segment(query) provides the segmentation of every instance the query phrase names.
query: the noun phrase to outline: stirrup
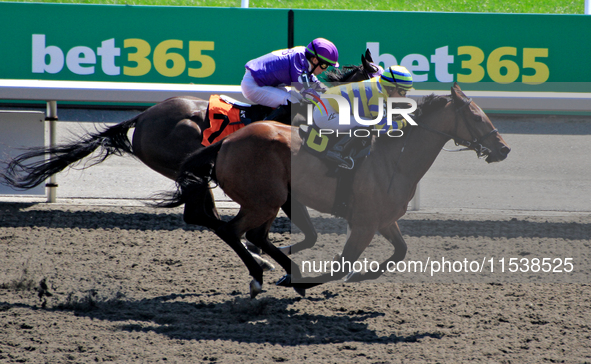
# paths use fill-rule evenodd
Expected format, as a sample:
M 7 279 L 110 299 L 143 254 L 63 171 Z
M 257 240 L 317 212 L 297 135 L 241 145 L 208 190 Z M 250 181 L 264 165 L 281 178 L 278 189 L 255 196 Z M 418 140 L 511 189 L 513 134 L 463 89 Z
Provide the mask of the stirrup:
M 337 163 L 338 167 L 341 168 L 350 170 L 353 169 L 355 164 L 353 159 L 349 156 L 343 157 L 340 153 L 331 150 L 327 152 L 326 157 L 330 160 Z
M 339 167 L 344 169 L 351 170 L 354 168 L 355 164 L 354 160 L 350 157 L 347 157 L 343 160 L 345 160 L 345 163 L 343 164 L 339 164 Z

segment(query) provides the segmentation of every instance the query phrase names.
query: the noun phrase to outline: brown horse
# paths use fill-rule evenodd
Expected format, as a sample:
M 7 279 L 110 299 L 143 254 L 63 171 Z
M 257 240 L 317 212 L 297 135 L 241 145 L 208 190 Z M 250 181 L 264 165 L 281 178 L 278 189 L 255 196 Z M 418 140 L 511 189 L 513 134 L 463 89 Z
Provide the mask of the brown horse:
M 170 98 L 149 108 L 132 119 L 125 121 L 99 132 L 86 134 L 77 141 L 55 147 L 43 147 L 33 148 L 9 162 L 5 173 L 0 175 L 1 182 L 18 189 L 29 189 L 43 183 L 46 179 L 89 156 L 98 149 L 99 153 L 91 163 L 85 163 L 83 169 L 100 163 L 111 155 L 132 154 L 153 170 L 173 180 L 177 178 L 179 169 L 184 159 L 189 155 L 202 148 L 203 131 L 210 126 L 208 111 L 208 101 L 188 96 Z M 326 79 L 330 82 L 354 82 L 366 79 L 380 73 L 381 68 L 373 63 L 368 49 L 362 57 L 362 65 L 345 67 L 341 70 L 326 72 Z M 193 200 L 185 205 L 185 216 L 192 216 L 191 222 L 209 227 L 219 219 L 212 194 L 209 189 L 199 200 Z M 314 244 L 317 236 L 305 208 L 288 200 L 283 208 L 291 219 L 291 211 L 294 211 L 296 223 L 305 234 L 306 245 Z M 256 111 L 252 113 L 261 117 L 255 120 L 262 120 L 265 112 L 269 113 L 272 109 L 253 104 Z M 132 142 L 126 137 L 130 128 L 135 128 Z M 30 162 L 40 157 L 40 162 Z
M 289 198 L 321 212 L 330 213 L 333 206 L 337 183 L 335 178 L 327 175 L 327 167 L 323 162 L 302 148 L 302 141 L 296 128 L 272 122 L 262 122 L 249 125 L 223 140 L 196 153 L 187 159 L 177 180 L 177 194 L 171 197 L 167 206 L 188 203 L 194 196 L 202 194 L 212 180 L 217 182 L 227 195 L 241 206 L 239 213 L 229 222 L 217 221 L 213 227 L 217 235 L 234 249 L 246 265 L 253 279 L 250 285 L 251 298 L 261 291 L 263 272 L 239 241 L 242 234 L 249 231 L 251 242 L 258 245 L 285 269 L 288 274 L 277 284 L 294 287 L 301 295 L 308 288 L 330 280 L 339 279 L 350 273 L 346 271 L 314 278 L 300 278 L 300 271 L 289 258 L 270 243 L 267 234 L 279 210 Z M 413 197 L 418 182 L 430 167 L 446 142 L 451 139 L 475 151 L 489 163 L 505 160 L 510 149 L 481 108 L 465 95 L 456 83 L 448 96 L 430 96 L 421 102 L 415 119 L 419 125 L 406 130 L 403 137 L 391 138 L 382 136 L 373 140 L 371 153 L 355 174 L 349 208 L 346 218 L 351 230 L 340 258 L 352 264 L 368 246 L 376 232 L 380 232 L 395 248 L 393 255 L 385 261 L 374 275 L 349 275 L 349 281 L 374 278 L 381 273 L 388 263 L 403 260 L 406 254 L 406 245 L 396 221 L 405 214 L 408 203 Z M 189 222 L 192 216 L 184 216 Z

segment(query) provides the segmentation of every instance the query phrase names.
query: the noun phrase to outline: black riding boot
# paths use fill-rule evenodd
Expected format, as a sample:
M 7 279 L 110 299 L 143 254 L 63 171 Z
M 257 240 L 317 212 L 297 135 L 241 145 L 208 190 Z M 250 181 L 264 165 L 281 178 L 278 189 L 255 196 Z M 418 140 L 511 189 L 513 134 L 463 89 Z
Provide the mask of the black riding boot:
M 331 161 L 336 162 L 340 168 L 348 169 L 352 169 L 354 166 L 354 161 L 352 157 L 352 147 L 357 143 L 355 143 L 358 138 L 353 135 L 344 135 L 338 142 L 334 144 L 331 150 L 327 151 L 326 158 Z
M 281 105 L 276 108 L 266 117 L 262 120 L 273 120 L 284 124 L 291 125 L 291 103 L 292 102 L 288 101 L 287 105 Z

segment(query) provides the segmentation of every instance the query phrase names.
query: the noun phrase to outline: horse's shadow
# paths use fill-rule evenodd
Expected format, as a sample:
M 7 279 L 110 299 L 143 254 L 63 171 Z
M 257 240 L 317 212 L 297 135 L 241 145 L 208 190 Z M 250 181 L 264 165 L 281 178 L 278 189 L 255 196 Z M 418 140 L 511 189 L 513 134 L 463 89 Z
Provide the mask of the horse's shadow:
M 129 300 L 117 298 L 105 300 L 92 299 L 71 301 L 43 310 L 72 312 L 76 316 L 88 317 L 94 320 L 103 320 L 115 322 L 118 329 L 123 331 L 143 333 L 152 332 L 179 340 L 222 340 L 249 343 L 264 343 L 284 345 L 312 345 L 351 342 L 380 343 L 415 342 L 427 337 L 432 338 L 442 338 L 443 332 L 416 332 L 408 336 L 392 334 L 384 336 L 369 328 L 369 319 L 386 316 L 386 313 L 376 311 L 339 309 L 332 315 L 301 313 L 297 308 L 289 307 L 303 299 L 265 297 L 258 300 L 236 297 L 221 302 L 207 303 L 203 301 L 211 298 L 211 294 L 174 294 L 169 295 L 139 300 Z M 324 297 L 306 298 L 309 304 L 316 304 L 334 297 L 331 293 L 323 291 Z M 0 303 L 5 310 L 11 307 L 28 307 L 35 310 L 40 308 L 21 304 Z
M 145 212 L 127 213 L 96 211 L 26 210 L 36 204 L 10 203 L 0 202 L 0 227 L 31 227 L 29 226 L 56 228 L 104 229 L 115 228 L 124 230 L 157 231 L 169 231 L 180 229 L 191 231 L 210 231 L 206 227 L 184 224 L 181 210 L 175 210 L 168 213 Z M 412 237 L 432 236 L 449 237 L 469 237 L 478 236 L 490 238 L 548 238 L 580 240 L 582 237 L 587 238 L 591 229 L 591 223 L 527 221 L 515 218 L 508 220 L 465 221 L 453 219 L 445 220 L 415 220 L 402 218 L 399 222 L 402 233 Z M 326 216 L 311 218 L 319 234 L 346 234 L 346 222 L 342 219 Z M 287 217 L 277 217 L 270 231 L 276 233 L 301 232 Z M 222 220 L 229 221 L 235 215 L 222 215 Z

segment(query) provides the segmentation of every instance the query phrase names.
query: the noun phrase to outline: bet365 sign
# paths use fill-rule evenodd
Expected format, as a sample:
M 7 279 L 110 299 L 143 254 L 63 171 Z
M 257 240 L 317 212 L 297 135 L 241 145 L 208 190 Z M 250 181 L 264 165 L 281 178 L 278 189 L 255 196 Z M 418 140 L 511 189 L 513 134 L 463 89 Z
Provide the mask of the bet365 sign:
M 534 84 L 540 84 L 545 82 L 549 79 L 550 71 L 546 63 L 549 55 L 549 48 L 520 48 L 509 46 L 499 47 L 487 54 L 480 48 L 476 46 L 464 45 L 451 50 L 449 46 L 443 46 L 435 49 L 432 54 L 426 55 L 415 53 L 406 55 L 399 61 L 392 55 L 385 52 L 381 54 L 378 42 L 368 42 L 367 47 L 374 56 L 374 61 L 383 65 L 390 65 L 399 64 L 406 67 L 413 75 L 413 82 L 448 82 L 473 83 L 482 81 L 487 76 L 494 82 L 504 84 L 519 82 Z M 432 68 L 434 72 L 435 80 L 429 80 L 429 73 Z M 452 65 L 456 65 L 457 73 L 453 74 L 450 69 Z
M 186 73 L 189 77 L 198 78 L 205 78 L 210 76 L 215 72 L 216 66 L 214 58 L 202 51 L 214 51 L 214 41 L 199 41 L 165 40 L 157 44 L 152 51 L 152 46 L 146 41 L 142 39 L 125 39 L 121 42 L 125 50 L 131 50 L 122 57 L 121 47 L 117 47 L 115 38 L 102 41 L 99 46 L 94 49 L 88 46 L 77 46 L 65 50 L 56 45 L 47 45 L 46 34 L 32 34 L 32 73 L 42 73 L 56 74 L 66 69 L 77 75 L 92 75 L 98 72 L 108 76 L 115 76 L 122 75 L 141 77 L 147 74 L 153 70 L 163 76 L 170 77 L 176 77 Z M 183 55 L 186 46 L 188 50 Z
M 239 85 L 244 74 L 244 65 L 252 59 L 287 46 L 288 10 L 166 6 L 134 6 L 0 2 L 0 79 L 32 79 L 86 81 L 181 83 Z M 579 15 L 404 12 L 388 11 L 331 11 L 330 26 L 320 30 L 309 25 L 326 23 L 326 11 L 295 9 L 294 45 L 305 45 L 318 36 L 329 38 L 338 48 L 340 65 L 357 65 L 366 49 L 370 50 L 375 61 L 385 66 L 400 64 L 412 72 L 416 89 L 448 89 L 447 83 L 458 82 L 467 90 L 512 90 L 591 92 L 591 69 L 587 63 L 591 56 L 591 24 L 591 17 Z M 394 33 L 374 30 L 377 23 L 385 27 L 407 24 Z M 52 19 L 51 27 L 38 19 Z

